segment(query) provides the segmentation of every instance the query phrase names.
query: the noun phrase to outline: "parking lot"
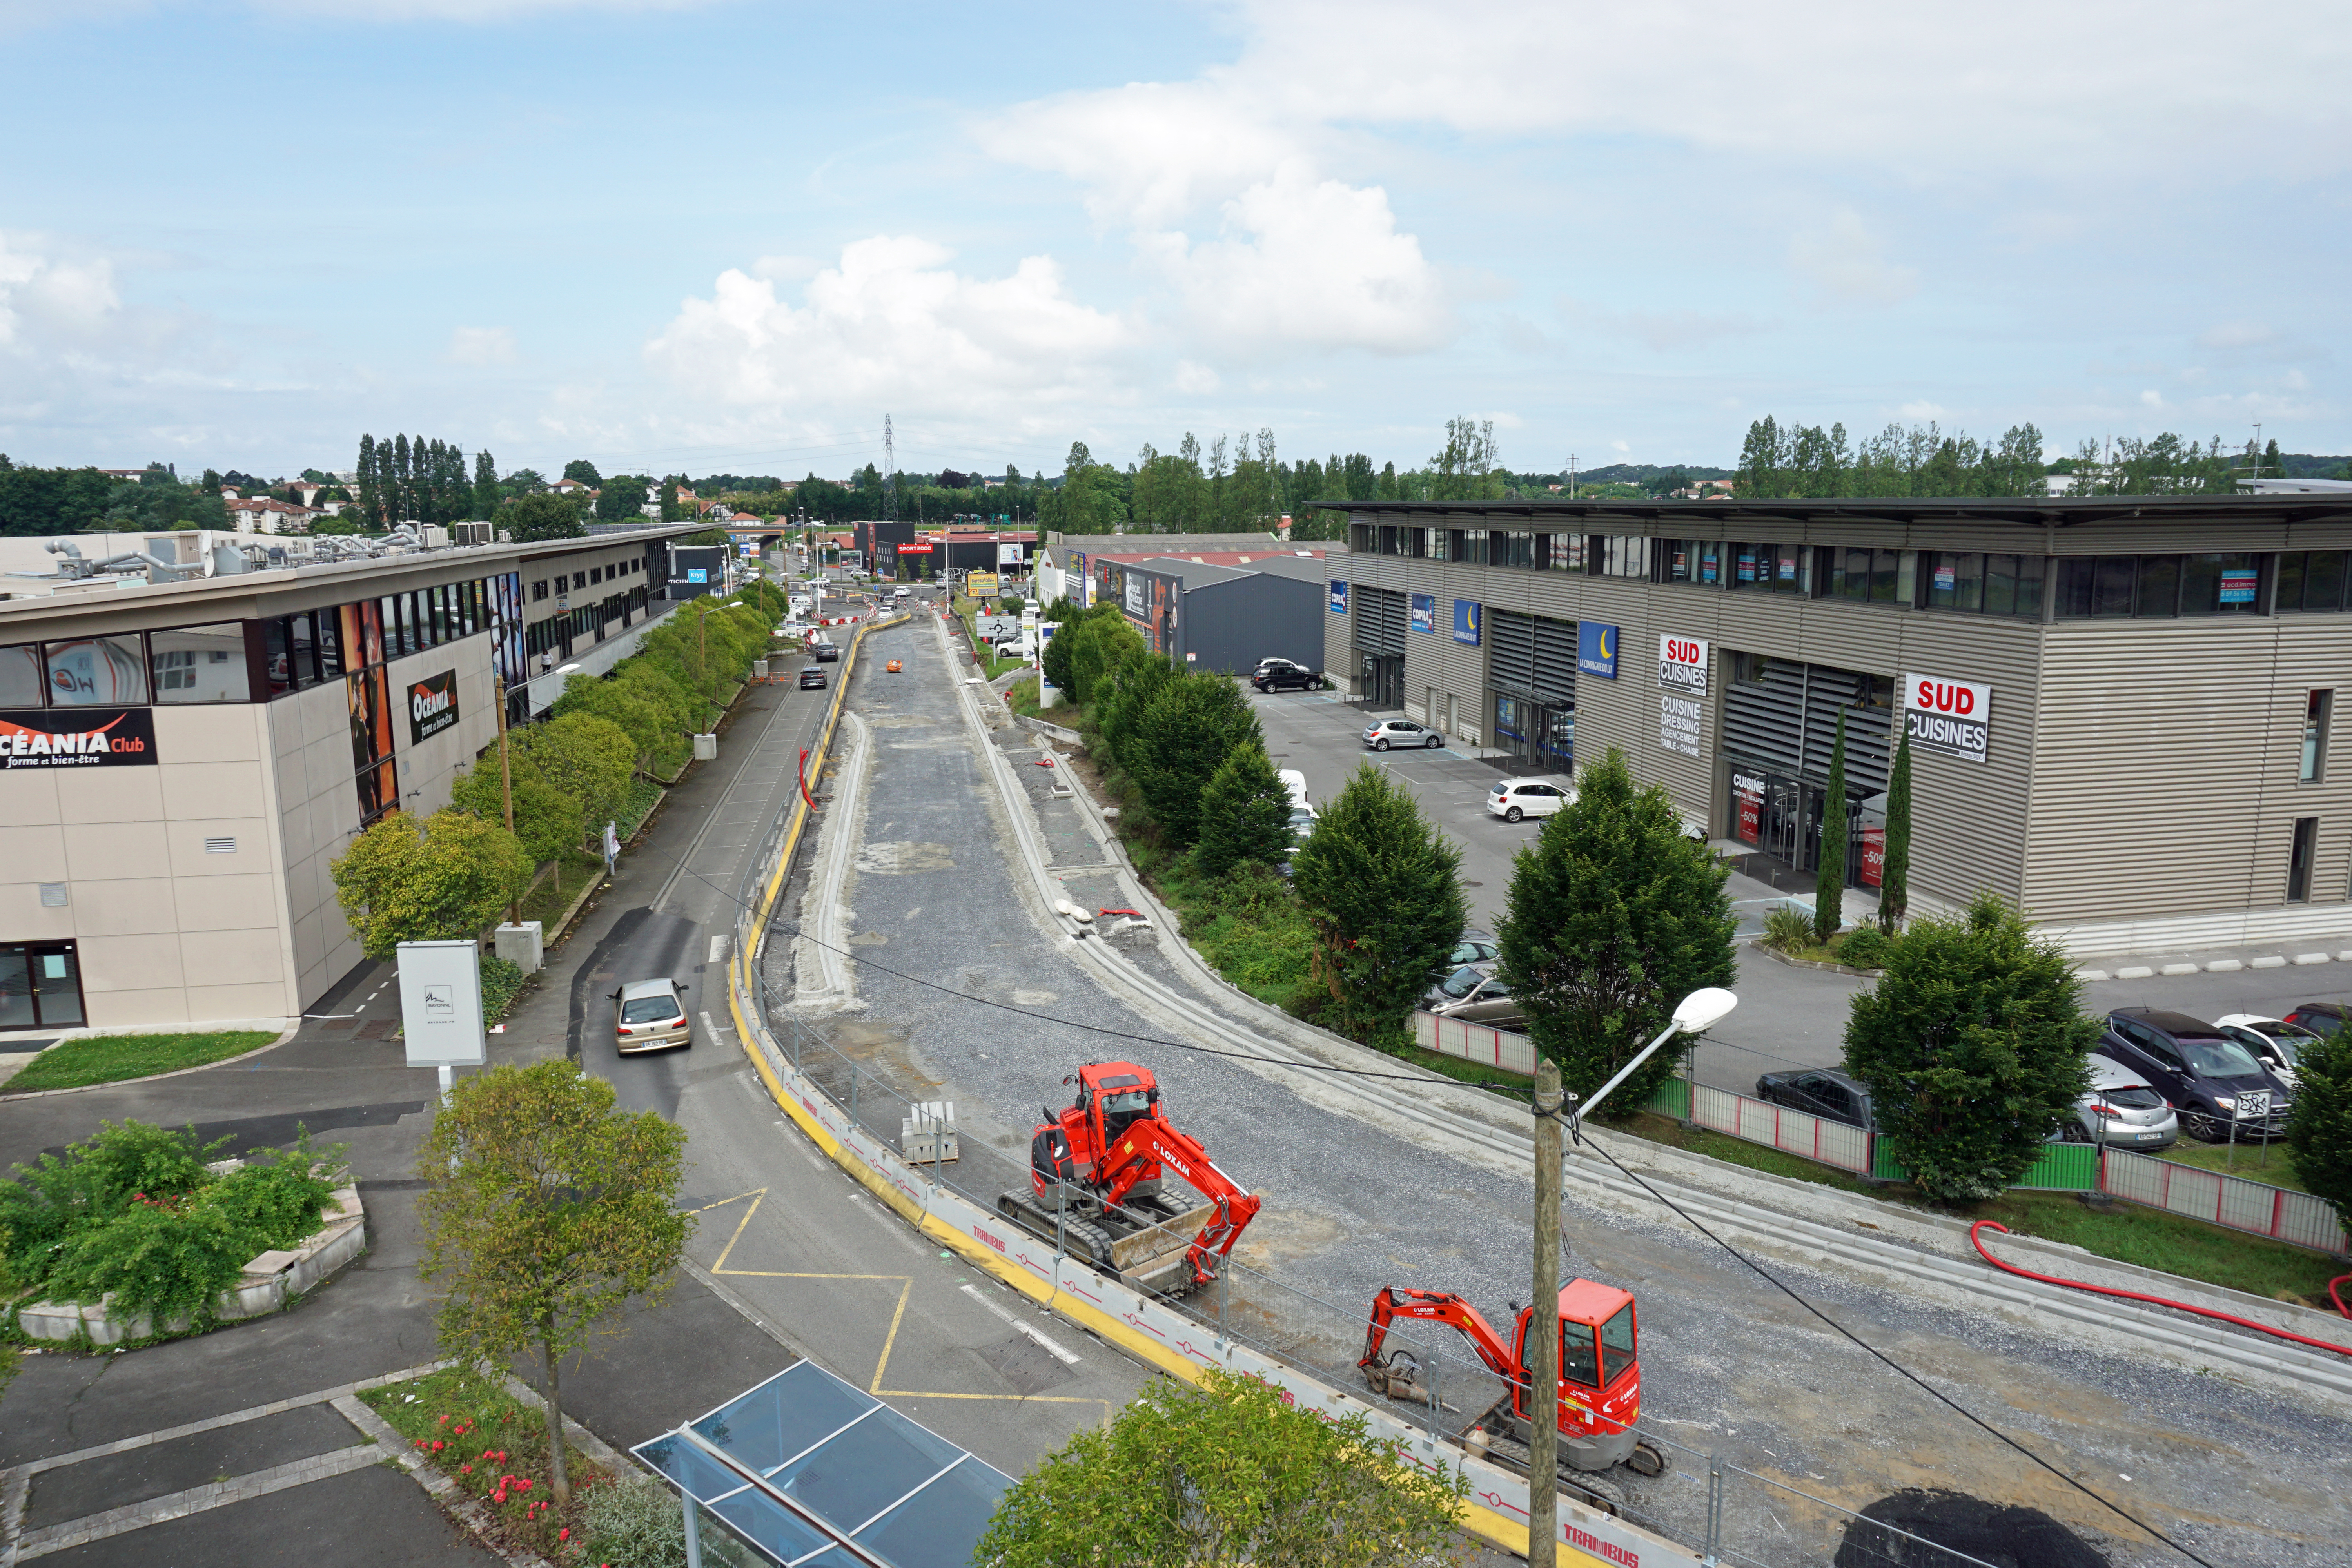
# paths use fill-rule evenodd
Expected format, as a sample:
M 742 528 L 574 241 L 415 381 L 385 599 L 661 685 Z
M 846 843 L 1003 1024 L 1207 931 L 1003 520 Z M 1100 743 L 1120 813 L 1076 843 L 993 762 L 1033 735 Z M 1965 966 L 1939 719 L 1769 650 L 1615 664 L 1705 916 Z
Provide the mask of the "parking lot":
M 1305 773 L 1309 798 L 1319 806 L 1336 795 L 1359 765 L 1370 760 L 1412 790 L 1427 816 L 1463 850 L 1462 869 L 1474 926 L 1492 932 L 1504 913 L 1515 852 L 1536 838 L 1540 821 L 1508 824 L 1486 811 L 1486 796 L 1498 778 L 1523 776 L 1507 759 L 1482 760 L 1465 749 L 1367 751 L 1360 738 L 1370 719 L 1391 714 L 1345 703 L 1333 693 L 1251 694 L 1275 766 Z M 1788 1068 L 1838 1066 L 1848 999 L 1870 982 L 1854 976 L 1792 968 L 1744 945 L 1780 895 L 1762 882 L 1734 873 L 1728 889 L 1741 920 L 1737 988 L 1743 1005 L 1711 1032 L 1694 1064 L 1700 1082 L 1751 1093 L 1758 1073 Z M 2281 1015 L 2301 1002 L 2352 998 L 2352 963 L 2087 983 L 2084 1005 L 2095 1013 L 2132 1005 L 2168 1008 L 2207 1020 L 2233 1013 Z

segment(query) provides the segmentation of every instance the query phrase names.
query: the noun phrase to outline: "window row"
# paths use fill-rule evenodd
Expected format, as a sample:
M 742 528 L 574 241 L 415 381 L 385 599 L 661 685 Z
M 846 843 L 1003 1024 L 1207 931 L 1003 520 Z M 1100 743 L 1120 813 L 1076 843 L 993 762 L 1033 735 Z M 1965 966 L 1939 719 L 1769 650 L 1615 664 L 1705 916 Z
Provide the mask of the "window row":
M 251 622 L 230 621 L 157 631 L 0 647 L 0 708 L 18 708 L 245 702 L 272 699 L 489 629 L 492 618 L 490 584 L 473 580 Z
M 2071 558 L 2063 561 L 2057 612 L 2064 616 L 2165 618 L 2181 616 L 2260 614 L 2263 556 L 2251 552 Z
M 543 601 L 549 597 L 551 584 L 553 593 L 559 595 L 585 589 L 592 585 L 617 580 L 626 574 L 643 574 L 645 563 L 642 558 L 633 557 L 615 563 L 593 567 L 569 574 L 558 574 L 551 579 L 533 580 L 531 586 L 532 602 Z

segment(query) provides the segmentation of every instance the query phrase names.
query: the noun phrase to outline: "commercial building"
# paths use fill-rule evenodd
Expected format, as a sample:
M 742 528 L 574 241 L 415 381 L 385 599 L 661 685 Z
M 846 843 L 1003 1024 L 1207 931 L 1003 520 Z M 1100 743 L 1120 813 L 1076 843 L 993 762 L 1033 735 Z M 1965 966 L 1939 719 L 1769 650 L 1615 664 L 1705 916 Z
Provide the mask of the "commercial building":
M 1529 771 L 1567 769 L 1615 746 L 1642 779 L 1664 785 L 1690 823 L 1803 872 L 1819 865 L 1823 827 L 1846 835 L 1850 880 L 1876 883 L 1891 742 L 1911 735 L 1916 790 L 1911 883 L 1915 907 L 1958 904 L 1983 887 L 2011 900 L 2080 952 L 2342 940 L 2352 933 L 2352 766 L 2330 761 L 2336 697 L 2352 687 L 2352 495 L 2304 493 L 2169 499 L 1357 504 L 1349 551 L 1328 570 L 1323 666 L 1359 701 L 1394 708 L 1474 745 L 1507 751 Z M 1830 763 L 1841 723 L 1846 737 L 1845 799 L 1828 799 Z
M 1247 674 L 1265 658 L 1278 657 L 1319 668 L 1323 656 L 1324 563 L 1316 559 L 1273 555 L 1249 566 L 1213 564 L 1162 555 L 1131 562 L 1096 559 L 1097 597 L 1112 599 L 1151 649 L 1195 668 L 1230 674 Z
M 358 831 L 394 808 L 425 815 L 447 804 L 456 777 L 496 741 L 499 689 L 518 721 L 534 708 L 531 677 L 612 645 L 667 609 L 668 542 L 700 526 L 691 523 L 546 543 L 430 549 L 268 569 L 268 554 L 217 558 L 214 574 L 0 602 L 0 1031 L 290 1020 L 362 962 L 333 894 L 329 868 Z

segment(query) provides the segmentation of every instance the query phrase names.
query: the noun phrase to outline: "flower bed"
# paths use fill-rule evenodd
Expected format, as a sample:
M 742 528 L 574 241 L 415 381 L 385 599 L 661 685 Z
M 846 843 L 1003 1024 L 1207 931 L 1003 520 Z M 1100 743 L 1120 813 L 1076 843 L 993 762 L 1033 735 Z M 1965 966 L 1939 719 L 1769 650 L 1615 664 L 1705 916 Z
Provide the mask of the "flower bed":
M 102 1124 L 99 1135 L 0 1181 L 0 1227 L 13 1279 L 30 1294 L 10 1314 L 18 1331 L 34 1340 L 104 1347 L 175 1336 L 277 1310 L 354 1258 L 364 1245 L 364 1215 L 354 1186 L 336 1184 L 341 1149 L 312 1151 L 305 1134 L 290 1149 L 257 1151 L 242 1160 L 207 1161 L 227 1140 L 200 1146 L 193 1134 L 128 1121 Z
M 567 1444 L 567 1473 L 573 1495 L 569 1509 L 560 1509 L 553 1500 L 544 1413 L 514 1398 L 503 1385 L 469 1368 L 457 1367 L 365 1392 L 358 1396 L 402 1435 L 420 1456 L 480 1506 L 491 1527 L 495 1549 L 530 1551 L 557 1564 L 593 1563 L 625 1568 L 633 1559 L 611 1552 L 609 1541 L 593 1540 L 588 1520 L 599 1492 L 614 1489 L 618 1479 Z

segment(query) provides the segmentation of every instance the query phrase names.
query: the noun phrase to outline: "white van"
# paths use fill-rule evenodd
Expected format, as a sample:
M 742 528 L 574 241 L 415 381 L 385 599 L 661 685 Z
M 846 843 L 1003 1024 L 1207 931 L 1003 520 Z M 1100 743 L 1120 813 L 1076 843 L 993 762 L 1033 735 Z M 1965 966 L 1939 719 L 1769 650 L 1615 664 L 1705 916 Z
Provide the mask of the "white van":
M 1303 772 L 1297 770 L 1277 770 L 1277 776 L 1288 792 L 1291 802 L 1294 806 L 1312 809 Z

